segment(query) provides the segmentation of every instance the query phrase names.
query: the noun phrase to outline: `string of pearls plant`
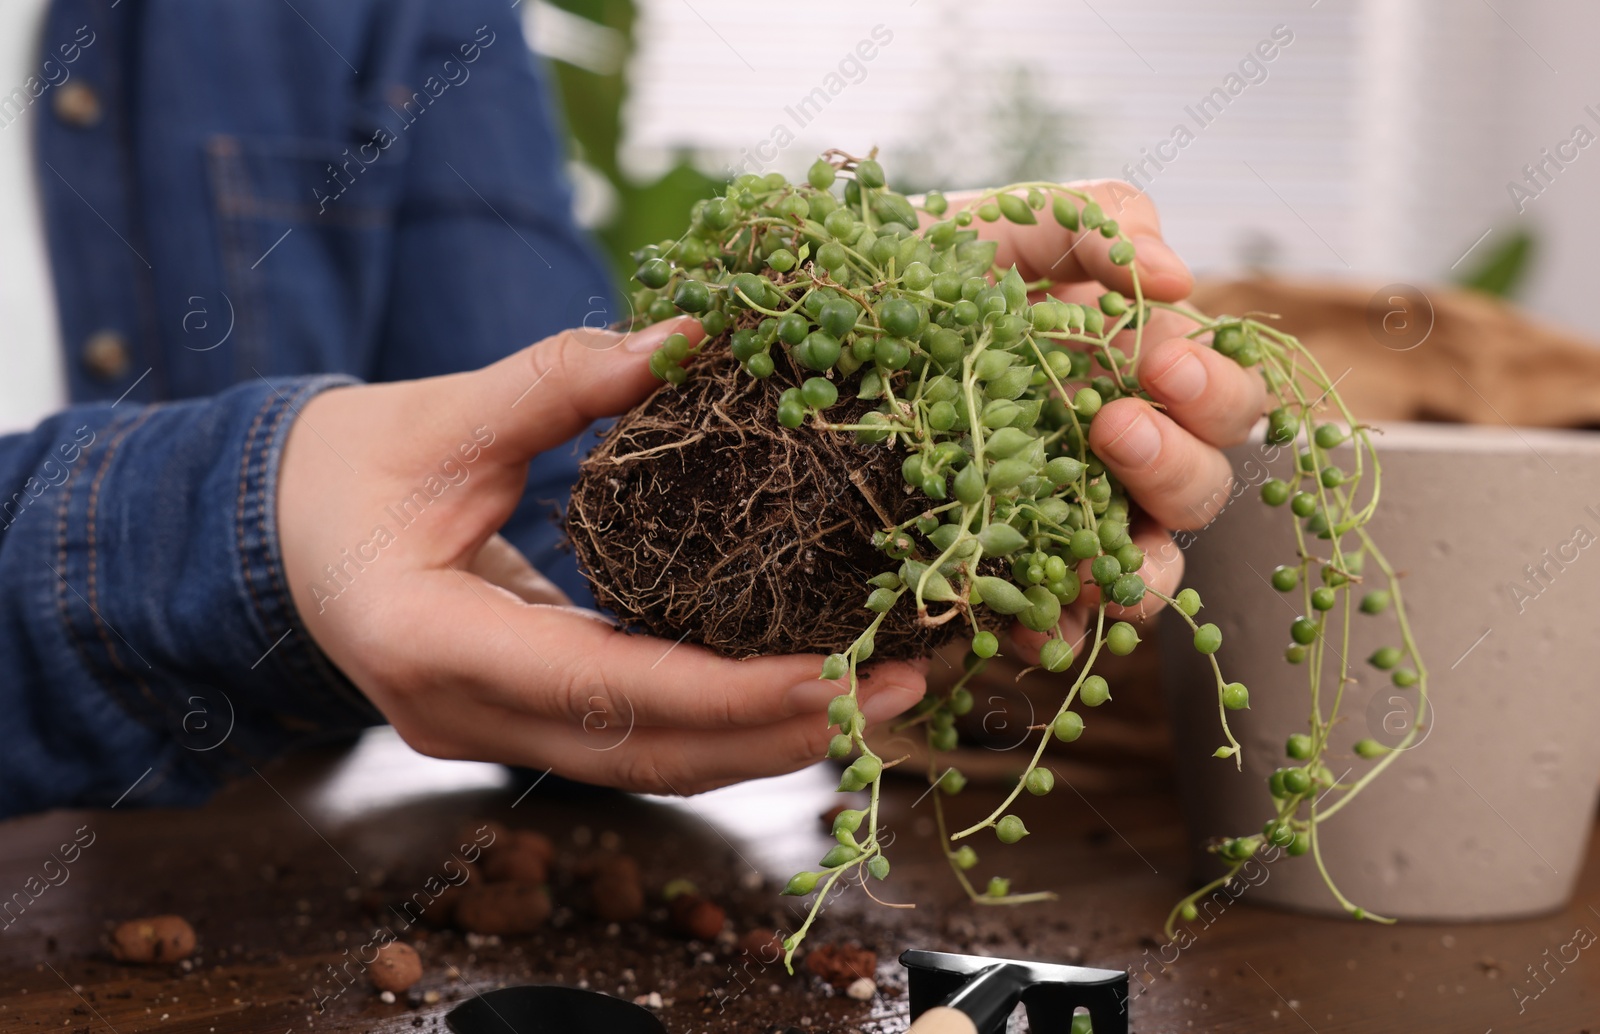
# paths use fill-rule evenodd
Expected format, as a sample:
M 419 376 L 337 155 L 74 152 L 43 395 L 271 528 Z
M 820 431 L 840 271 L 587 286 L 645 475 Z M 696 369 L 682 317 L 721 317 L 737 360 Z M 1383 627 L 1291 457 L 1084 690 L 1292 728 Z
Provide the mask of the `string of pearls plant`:
M 889 874 L 879 808 L 882 773 L 905 760 L 883 758 L 870 747 L 858 701 L 858 670 L 873 655 L 875 632 L 894 608 L 911 608 L 925 627 L 958 622 L 972 641 L 963 676 L 945 695 L 925 698 L 904 725 L 926 735 L 941 846 L 959 883 L 977 904 L 1015 904 L 1049 898 L 1049 892 L 1017 893 L 998 875 L 979 890 L 969 876 L 980 860 L 970 840 L 986 830 L 1005 845 L 1029 834 L 1015 807 L 1021 797 L 1050 794 L 1055 777 L 1041 762 L 1050 738 L 1069 744 L 1085 733 L 1084 714 L 1109 700 L 1110 686 L 1094 669 L 1101 652 L 1129 655 L 1141 642 L 1134 625 L 1107 617 L 1107 602 L 1130 608 L 1154 593 L 1191 627 L 1194 648 L 1211 659 L 1222 740 L 1215 757 L 1241 763 L 1227 715 L 1250 704 L 1246 686 L 1226 680 L 1217 659 L 1223 633 L 1198 619 L 1203 603 L 1194 589 L 1163 597 L 1140 577 L 1146 557 L 1129 535 L 1131 501 L 1088 446 L 1090 425 L 1106 402 L 1141 393 L 1136 374 L 1146 325 L 1156 307 L 1173 309 L 1198 322 L 1190 336 L 1262 375 L 1277 404 L 1268 417 L 1266 442 L 1296 450 L 1296 477 L 1263 484 L 1264 503 L 1288 509 L 1298 554 L 1271 576 L 1274 587 L 1301 600 L 1285 658 L 1307 670 L 1309 722 L 1285 744 L 1286 764 L 1271 775 L 1269 818 L 1261 831 L 1216 839 L 1211 850 L 1231 864 L 1227 874 L 1177 903 L 1168 930 L 1269 842 L 1290 855 L 1312 854 L 1334 896 L 1353 917 L 1380 920 L 1344 897 L 1322 861 L 1317 830 L 1375 780 L 1416 735 L 1424 715 L 1392 749 L 1369 739 L 1347 744 L 1336 736 L 1346 689 L 1351 623 L 1359 614 L 1392 616 L 1399 645 L 1378 650 L 1369 662 L 1426 702 L 1427 672 L 1412 637 L 1397 576 L 1366 530 L 1379 502 L 1381 468 L 1368 430 L 1355 419 L 1314 357 L 1296 339 L 1255 318 L 1204 316 L 1143 297 L 1132 244 L 1088 194 L 1069 185 L 1033 181 L 990 190 L 957 212 L 935 191 L 916 203 L 888 189 L 879 162 L 830 150 L 795 184 L 776 174 L 739 176 L 723 197 L 697 202 L 685 237 L 641 250 L 634 305 L 652 321 L 686 313 L 698 316 L 707 335 L 697 347 L 675 334 L 650 358 L 653 372 L 675 385 L 692 375 L 692 359 L 725 348 L 754 379 L 801 370 L 777 397 L 773 418 L 787 428 L 854 436 L 863 448 L 894 449 L 905 483 L 927 501 L 920 515 L 874 534 L 885 565 L 865 586 L 863 629 L 847 649 L 827 656 L 821 677 L 842 683 L 827 718 L 837 729 L 826 755 L 843 762 L 840 792 L 869 791 L 867 807 L 840 812 L 832 827 L 837 843 L 812 870 L 794 874 L 783 893 L 814 898 L 805 920 L 785 941 L 787 964 L 841 880 L 868 886 Z M 1013 620 L 1047 637 L 1038 665 L 1058 674 L 1078 666 L 1014 788 L 981 821 L 951 833 L 941 798 L 961 792 L 966 779 L 936 756 L 957 746 L 957 720 L 974 707 L 967 683 L 1001 647 L 994 630 Z M 973 221 L 1033 224 L 1042 218 L 1111 240 L 1110 258 L 1130 269 L 1132 297 L 1108 290 L 1095 305 L 1070 304 L 1047 295 L 1052 283 L 994 267 L 997 243 L 980 239 Z M 1075 644 L 1060 631 L 1062 609 L 1077 602 L 1086 578 L 1100 589 L 1086 634 Z M 1349 783 L 1335 780 L 1328 759 L 1351 752 L 1373 763 Z

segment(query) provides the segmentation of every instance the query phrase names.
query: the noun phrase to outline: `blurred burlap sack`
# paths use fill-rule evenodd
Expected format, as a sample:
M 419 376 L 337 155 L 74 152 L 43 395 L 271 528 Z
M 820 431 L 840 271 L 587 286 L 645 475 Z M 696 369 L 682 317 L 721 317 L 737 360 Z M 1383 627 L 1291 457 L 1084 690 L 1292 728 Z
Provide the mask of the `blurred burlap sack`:
M 1278 314 L 1275 325 L 1302 340 L 1338 385 L 1338 389 L 1359 419 L 1374 421 L 1422 421 L 1565 428 L 1600 428 L 1600 341 L 1537 322 L 1528 312 L 1488 296 L 1449 287 L 1376 286 L 1258 278 L 1200 283 L 1192 300 L 1201 311 L 1213 314 Z
M 1315 355 L 1359 419 L 1374 421 L 1427 421 L 1577 428 L 1600 426 L 1600 343 L 1535 321 L 1526 312 L 1492 298 L 1448 287 L 1384 286 L 1258 278 L 1202 282 L 1191 300 L 1207 314 L 1276 314 L 1276 325 L 1299 338 Z M 1169 781 L 1170 735 L 1159 688 L 1159 664 L 1153 628 L 1140 631 L 1146 645 L 1125 659 L 1103 654 L 1096 667 L 1111 685 L 1112 700 L 1101 707 L 1083 710 L 1086 734 L 1069 747 L 1053 741 L 1046 756 L 1057 777 L 1080 789 L 1123 789 Z M 971 780 L 1014 783 L 1038 742 L 1027 726 L 1049 722 L 1076 670 L 1059 676 L 1036 670 L 1018 679 L 1022 664 L 999 656 L 971 684 L 976 706 L 962 722 L 962 748 L 938 757 L 939 766 L 955 765 Z M 960 674 L 965 644 L 955 644 L 935 659 L 928 679 L 934 693 L 944 693 Z M 882 744 L 889 756 L 914 755 L 901 771 L 926 772 L 926 752 L 921 735 L 901 734 Z

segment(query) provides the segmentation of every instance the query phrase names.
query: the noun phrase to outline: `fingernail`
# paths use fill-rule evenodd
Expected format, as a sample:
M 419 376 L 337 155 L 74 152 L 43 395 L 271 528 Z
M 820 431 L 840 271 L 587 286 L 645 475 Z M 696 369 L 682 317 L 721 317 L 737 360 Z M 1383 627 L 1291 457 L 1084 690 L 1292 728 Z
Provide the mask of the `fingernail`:
M 681 317 L 667 320 L 628 332 L 624 336 L 625 349 L 635 352 L 650 352 L 655 350 L 673 333 L 688 333 L 688 327 L 696 324 L 687 318 Z
M 1147 272 L 1164 272 L 1186 277 L 1189 272 L 1187 266 L 1177 254 L 1160 237 L 1151 235 L 1136 235 L 1132 239 L 1138 264 Z
M 877 689 L 861 706 L 862 714 L 870 725 L 889 720 L 913 707 L 922 698 L 922 690 L 904 686 L 887 685 Z
M 1147 415 L 1141 414 L 1135 418 L 1119 436 L 1104 446 L 1103 450 L 1113 462 L 1126 467 L 1138 465 L 1152 467 L 1161 450 L 1161 434 Z
M 1152 379 L 1150 386 L 1166 401 L 1172 403 L 1187 403 L 1195 400 L 1205 391 L 1208 379 L 1204 364 L 1191 352 L 1186 351 L 1158 377 Z
M 786 703 L 791 713 L 797 714 L 824 711 L 835 697 L 846 691 L 842 682 L 826 682 L 819 680 L 810 680 L 795 685 L 786 693 Z

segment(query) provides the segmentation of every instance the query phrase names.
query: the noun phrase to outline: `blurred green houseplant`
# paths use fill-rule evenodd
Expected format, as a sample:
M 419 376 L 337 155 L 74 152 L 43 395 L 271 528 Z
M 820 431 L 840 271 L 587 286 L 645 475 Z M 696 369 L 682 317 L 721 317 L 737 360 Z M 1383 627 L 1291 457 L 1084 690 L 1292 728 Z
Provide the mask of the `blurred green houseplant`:
M 559 53 L 547 55 L 567 126 L 572 155 L 606 180 L 614 192 L 615 203 L 593 231 L 609 255 L 620 298 L 635 266 L 629 254 L 646 243 L 676 237 L 681 230 L 681 215 L 695 200 L 716 194 L 724 184 L 698 171 L 682 157 L 655 182 L 637 183 L 620 168 L 618 153 L 621 136 L 621 108 L 628 89 L 629 59 L 633 54 L 636 4 L 631 0 L 528 0 L 553 7 L 615 33 L 622 42 L 620 60 L 602 64 L 565 61 Z

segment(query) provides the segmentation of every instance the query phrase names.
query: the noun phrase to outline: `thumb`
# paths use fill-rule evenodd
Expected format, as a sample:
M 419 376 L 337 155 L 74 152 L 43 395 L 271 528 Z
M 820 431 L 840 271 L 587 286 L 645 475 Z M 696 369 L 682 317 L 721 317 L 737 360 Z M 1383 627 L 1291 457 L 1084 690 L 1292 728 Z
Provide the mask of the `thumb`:
M 509 448 L 501 456 L 514 462 L 524 460 L 575 437 L 596 419 L 623 413 L 664 383 L 649 370 L 649 357 L 672 333 L 682 333 L 695 345 L 705 336 L 698 320 L 692 317 L 681 317 L 623 332 L 582 328 L 560 332 L 485 368 L 462 376 L 460 404 L 473 412 L 501 414 L 491 422 L 499 441 Z

